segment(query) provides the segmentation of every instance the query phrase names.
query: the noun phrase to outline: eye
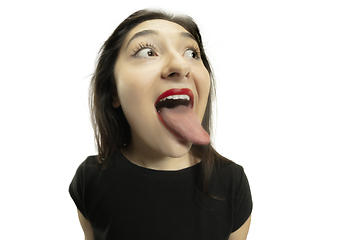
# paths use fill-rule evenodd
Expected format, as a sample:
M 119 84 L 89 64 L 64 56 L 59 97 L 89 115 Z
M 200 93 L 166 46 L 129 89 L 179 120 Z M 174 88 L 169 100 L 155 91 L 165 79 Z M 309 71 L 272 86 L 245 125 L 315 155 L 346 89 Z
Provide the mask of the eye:
M 156 52 L 154 52 L 156 51 L 150 48 L 145 48 L 140 50 L 139 50 L 136 55 L 138 57 L 144 58 L 148 57 L 152 57 L 157 56 Z
M 145 58 L 158 56 L 158 55 L 155 49 L 156 49 L 152 44 L 148 43 L 142 44 L 144 43 L 140 43 L 134 50 L 133 48 L 133 52 L 131 56 L 137 58 Z
M 195 59 L 199 59 L 200 55 L 200 52 L 198 50 L 194 49 L 189 49 L 184 52 L 184 57 L 187 57 Z

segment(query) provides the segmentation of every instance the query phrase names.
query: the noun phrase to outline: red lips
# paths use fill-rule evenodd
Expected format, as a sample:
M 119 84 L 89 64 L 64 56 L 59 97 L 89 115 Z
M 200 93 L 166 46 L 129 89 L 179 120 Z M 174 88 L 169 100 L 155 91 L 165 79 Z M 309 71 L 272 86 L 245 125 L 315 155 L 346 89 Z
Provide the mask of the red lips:
M 191 108 L 193 107 L 194 97 L 192 92 L 191 89 L 185 88 L 172 88 L 174 89 L 170 89 L 162 93 L 157 99 L 155 103 L 155 104 L 159 102 L 162 99 L 172 95 L 188 95 L 190 98 Z

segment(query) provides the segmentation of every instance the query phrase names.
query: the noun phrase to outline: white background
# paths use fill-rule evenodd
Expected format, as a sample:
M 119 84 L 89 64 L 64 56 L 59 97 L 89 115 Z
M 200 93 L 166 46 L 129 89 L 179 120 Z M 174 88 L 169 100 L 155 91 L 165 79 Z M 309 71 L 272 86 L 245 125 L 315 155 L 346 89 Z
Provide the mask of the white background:
M 0 202 L 1 235 L 9 239 L 83 239 L 83 234 L 77 218 L 76 208 L 68 193 L 68 186 L 79 164 L 89 155 L 96 153 L 87 105 L 88 86 L 96 57 L 101 45 L 121 21 L 133 12 L 146 7 L 155 7 L 192 16 L 200 26 L 206 50 L 215 71 L 218 87 L 218 106 L 216 134 L 213 139 L 219 152 L 243 166 L 251 183 L 254 205 L 252 225 L 248 236 L 248 240 L 269 239 L 285 240 L 294 239 L 360 239 L 359 176 L 360 144 L 360 9 L 356 1 L 339 0 L 335 1 L 304 0 L 300 1 L 205 1 L 90 1 L 24 1 L 3 1 L 0 5 L 0 40 L 1 168 L 0 181 L 2 194 Z

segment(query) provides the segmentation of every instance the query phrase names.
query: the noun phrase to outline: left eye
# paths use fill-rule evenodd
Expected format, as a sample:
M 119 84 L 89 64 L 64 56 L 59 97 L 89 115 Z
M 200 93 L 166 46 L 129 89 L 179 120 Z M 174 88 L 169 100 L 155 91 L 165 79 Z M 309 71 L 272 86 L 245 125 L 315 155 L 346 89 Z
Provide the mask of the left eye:
M 195 50 L 189 49 L 184 52 L 184 57 L 188 57 L 196 59 L 198 58 L 198 54 Z
M 137 53 L 138 58 L 139 57 L 152 57 L 157 56 L 156 52 L 153 49 L 149 48 L 145 48 L 141 50 Z

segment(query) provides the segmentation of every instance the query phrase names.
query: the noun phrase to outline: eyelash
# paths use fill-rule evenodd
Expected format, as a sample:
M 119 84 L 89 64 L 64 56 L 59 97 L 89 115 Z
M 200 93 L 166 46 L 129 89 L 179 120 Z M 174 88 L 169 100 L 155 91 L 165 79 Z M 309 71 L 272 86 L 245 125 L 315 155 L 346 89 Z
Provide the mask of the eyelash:
M 149 48 L 155 51 L 155 47 L 152 44 L 148 43 L 142 44 L 144 43 L 141 43 L 134 49 L 133 50 L 132 56 L 135 57 L 136 57 L 139 52 L 144 49 Z
M 133 50 L 132 57 L 137 57 L 138 53 L 142 50 L 148 48 L 154 50 L 156 53 L 155 47 L 150 43 L 144 43 L 146 44 L 141 43 L 134 49 Z M 199 47 L 195 45 L 191 45 L 186 47 L 186 51 L 189 50 L 190 50 L 194 51 L 195 55 L 195 58 L 193 59 L 199 59 L 201 55 L 201 53 Z
M 195 55 L 195 58 L 193 59 L 199 59 L 201 55 L 201 54 L 200 50 L 198 46 L 194 45 L 195 46 L 188 46 L 186 47 L 186 51 L 189 50 L 190 50 L 194 51 Z

